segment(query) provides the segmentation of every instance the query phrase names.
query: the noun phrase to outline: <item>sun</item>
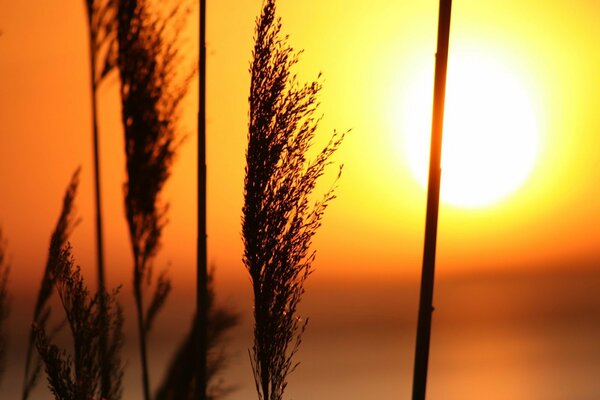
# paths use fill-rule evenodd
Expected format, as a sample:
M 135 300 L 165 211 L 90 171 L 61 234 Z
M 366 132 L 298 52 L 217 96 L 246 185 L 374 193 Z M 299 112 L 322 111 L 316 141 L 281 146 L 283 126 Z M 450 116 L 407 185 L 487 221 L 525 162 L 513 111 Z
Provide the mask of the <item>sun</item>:
M 477 52 L 465 53 L 451 52 L 448 67 L 442 154 L 442 176 L 440 197 L 443 201 L 460 207 L 477 208 L 488 206 L 504 199 L 524 184 L 534 168 L 539 150 L 539 132 L 533 105 L 527 87 L 515 73 L 492 58 Z M 423 187 L 427 187 L 433 83 L 433 68 L 421 68 L 414 75 L 405 89 L 401 110 L 395 112 L 401 136 L 397 142 L 413 175 Z

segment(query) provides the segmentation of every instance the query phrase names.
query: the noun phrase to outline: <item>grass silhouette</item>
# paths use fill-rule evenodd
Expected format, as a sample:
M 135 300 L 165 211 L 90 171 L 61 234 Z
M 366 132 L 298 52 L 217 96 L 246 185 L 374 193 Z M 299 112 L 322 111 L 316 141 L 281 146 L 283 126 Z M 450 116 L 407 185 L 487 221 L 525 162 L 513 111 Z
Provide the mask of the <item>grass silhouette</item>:
M 415 347 L 415 355 L 412 400 L 424 400 L 426 396 L 427 376 L 429 357 L 432 315 L 434 310 L 433 299 L 438 219 L 441 175 L 442 137 L 444 114 L 446 77 L 448 58 L 452 0 L 440 0 L 439 10 L 438 31 L 434 84 L 434 95 L 433 102 L 428 187 L 427 196 L 425 234 L 417 326 L 417 333 Z
M 161 202 L 159 198 L 164 185 L 169 177 L 176 148 L 178 123 L 181 102 L 187 92 L 192 73 L 180 80 L 177 71 L 182 61 L 176 44 L 185 20 L 186 10 L 176 8 L 163 19 L 151 9 L 150 2 L 145 0 L 120 0 L 117 9 L 117 35 L 118 49 L 117 64 L 121 81 L 122 120 L 124 125 L 127 180 L 125 187 L 125 206 L 134 263 L 133 283 L 140 345 L 143 391 L 145 400 L 150 400 L 150 379 L 148 371 L 147 336 L 157 314 L 166 300 L 171 288 L 170 280 L 164 273 L 157 279 L 151 299 L 146 306 L 145 296 L 152 279 L 153 261 L 160 247 L 162 230 L 166 222 L 167 205 Z
M 206 132 L 207 123 L 206 112 L 207 79 L 206 28 L 206 0 L 199 0 L 199 32 L 198 85 L 198 120 L 197 151 L 197 241 L 196 264 L 196 321 L 197 325 L 195 329 L 197 354 L 195 368 L 196 375 L 195 396 L 197 400 L 207 400 L 208 395 L 207 385 L 208 379 L 208 337 L 209 291 L 208 284 L 209 278 L 207 248 L 207 187 Z
M 115 12 L 113 0 L 85 0 L 89 38 L 90 90 L 91 98 L 93 154 L 94 168 L 94 198 L 96 218 L 96 246 L 98 291 L 105 292 L 105 277 L 102 215 L 99 143 L 98 114 L 98 98 L 99 86 L 114 68 L 115 58 Z M 107 397 L 112 390 L 109 385 L 111 381 L 108 363 L 103 359 L 101 363 L 102 375 L 102 397 Z M 100 346 L 102 354 L 106 352 L 107 339 L 102 336 Z M 101 312 L 105 311 L 104 299 L 100 298 L 100 308 Z
M 293 359 L 299 347 L 306 324 L 295 312 L 304 291 L 304 283 L 310 273 L 315 254 L 309 250 L 313 236 L 319 226 L 328 202 L 334 198 L 333 189 L 327 192 L 321 201 L 312 205 L 309 199 L 331 156 L 341 144 L 344 134 L 334 133 L 329 142 L 312 161 L 307 160 L 307 152 L 313 140 L 319 119 L 315 115 L 318 106 L 317 97 L 322 85 L 316 81 L 300 86 L 291 74 L 291 69 L 298 61 L 298 55 L 287 43 L 287 37 L 281 33 L 281 21 L 276 16 L 276 0 L 266 0 L 256 24 L 255 41 L 251 66 L 250 111 L 242 228 L 244 247 L 243 261 L 250 275 L 253 284 L 255 328 L 251 362 L 259 399 L 281 400 L 287 384 L 287 378 L 297 365 Z
M 235 388 L 225 385 L 218 376 L 227 365 L 227 353 L 223 345 L 231 329 L 239 323 L 239 315 L 226 307 L 218 306 L 215 301 L 216 296 L 212 279 L 214 271 L 209 274 L 208 289 L 208 310 L 207 343 L 208 347 L 207 372 L 207 391 L 206 395 L 209 400 L 215 400 L 224 397 Z M 196 378 L 194 369 L 196 364 L 196 330 L 199 326 L 195 316 L 189 332 L 178 348 L 168 368 L 164 378 L 155 396 L 155 400 L 189 400 L 196 399 L 195 394 Z
M 74 201 L 79 183 L 79 177 L 80 169 L 78 168 L 73 175 L 68 186 L 64 196 L 62 209 L 56 226 L 51 236 L 48 257 L 34 310 L 32 327 L 30 332 L 26 356 L 24 377 L 22 395 L 22 399 L 27 399 L 37 382 L 42 366 L 42 360 L 33 352 L 36 339 L 36 330 L 47 332 L 47 325 L 52 312 L 49 302 L 51 297 L 56 278 L 53 268 L 57 263 L 63 249 L 72 230 L 77 223 L 77 220 L 74 215 Z M 52 337 L 53 333 L 48 335 Z
M 120 357 L 123 340 L 123 314 L 120 306 L 116 301 L 116 293 L 98 292 L 92 296 L 85 285 L 79 267 L 75 267 L 70 244 L 65 244 L 51 266 L 55 278 L 54 285 L 66 315 L 67 324 L 70 330 L 73 343 L 73 355 L 51 343 L 44 328 L 34 326 L 36 345 L 41 358 L 44 362 L 50 390 L 57 400 L 87 400 L 97 398 L 112 400 L 121 399 L 123 367 Z M 110 390 L 102 389 L 102 363 L 108 361 L 109 368 Z M 108 338 L 106 350 L 102 348 L 102 338 Z

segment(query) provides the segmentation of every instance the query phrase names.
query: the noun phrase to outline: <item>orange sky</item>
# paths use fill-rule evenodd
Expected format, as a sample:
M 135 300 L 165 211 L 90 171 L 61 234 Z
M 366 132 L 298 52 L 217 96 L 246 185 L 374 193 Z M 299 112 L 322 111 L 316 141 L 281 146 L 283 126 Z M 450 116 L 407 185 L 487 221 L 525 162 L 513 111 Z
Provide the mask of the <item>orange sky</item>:
M 594 19 L 600 8 L 595 2 L 495 2 L 459 1 L 454 4 L 450 50 L 466 45 L 497 53 L 498 63 L 513 65 L 530 87 L 539 113 L 541 148 L 536 168 L 524 187 L 502 203 L 474 211 L 443 204 L 440 215 L 438 270 L 442 273 L 459 269 L 528 267 L 599 260 L 600 235 L 596 235 L 600 212 L 595 203 L 599 162 L 594 150 L 600 146 L 597 85 L 599 29 Z M 324 72 L 322 139 L 333 129 L 353 129 L 335 159 L 345 165 L 339 189 L 315 241 L 319 273 L 360 275 L 418 274 L 421 254 L 425 194 L 394 145 L 400 135 L 390 113 L 404 88 L 396 83 L 410 79 L 411 67 L 424 59 L 434 62 L 437 1 L 413 3 L 331 1 L 313 6 L 283 1 L 279 9 L 294 47 L 305 49 L 298 72 L 303 79 Z M 0 85 L 4 94 L 0 99 L 1 140 L 0 177 L 3 189 L 0 214 L 15 265 L 27 265 L 27 273 L 15 272 L 15 280 L 21 283 L 43 267 L 49 234 L 57 217 L 65 184 L 77 164 L 84 168 L 78 206 L 82 222 L 73 236 L 76 257 L 85 268 L 93 266 L 91 156 L 86 35 L 82 4 L 76 0 L 59 8 L 47 4 L 1 2 L 0 25 L 4 33 L 0 41 Z M 208 78 L 209 258 L 227 278 L 246 280 L 241 263 L 240 217 L 246 132 L 248 72 L 254 20 L 260 1 L 208 3 Z M 100 101 L 102 174 L 108 275 L 115 281 L 129 280 L 130 257 L 122 204 L 124 166 L 116 78 L 104 82 Z M 169 264 L 184 285 L 193 268 L 195 248 L 195 83 L 182 121 L 189 138 L 182 146 L 164 197 L 172 205 L 159 265 Z M 186 49 L 193 58 L 196 21 L 192 20 Z
M 455 1 L 453 13 L 450 53 L 467 45 L 496 54 L 499 64 L 514 66 L 529 87 L 539 114 L 541 145 L 537 166 L 524 187 L 501 203 L 477 211 L 444 205 L 440 211 L 438 270 L 523 267 L 600 259 L 600 235 L 596 235 L 600 212 L 596 204 L 599 160 L 594 150 L 599 147 L 598 84 L 600 29 L 595 21 L 600 5 L 592 1 L 511 2 Z M 279 10 L 294 47 L 305 49 L 298 72 L 305 79 L 324 73 L 322 139 L 333 129 L 353 129 L 335 159 L 346 167 L 335 199 L 314 242 L 318 250 L 317 267 L 325 274 L 364 274 L 366 265 L 371 274 L 417 274 L 420 264 L 425 194 L 394 145 L 400 135 L 389 114 L 404 88 L 396 83 L 410 79 L 411 66 L 424 60 L 433 64 L 437 2 L 335 1 L 308 3 L 282 2 Z M 84 6 L 76 0 L 57 8 L 45 2 L 1 2 L 0 25 L 4 33 L 0 41 L 0 117 L 2 121 L 0 178 L 4 193 L 0 205 L 0 220 L 8 237 L 15 263 L 27 265 L 30 272 L 42 267 L 48 238 L 58 212 L 61 196 L 70 174 L 78 164 L 84 168 L 78 206 L 83 221 L 73 237 L 77 258 L 85 267 L 93 264 L 91 151 Z M 246 277 L 241 264 L 240 217 L 246 132 L 248 72 L 254 20 L 260 1 L 208 3 L 208 79 L 209 257 L 226 276 Z M 118 276 L 120 270 L 129 271 L 129 252 L 121 198 L 124 165 L 117 96 L 117 77 L 104 83 L 100 101 L 102 176 L 109 276 Z M 164 197 L 172 206 L 160 263 L 171 263 L 175 274 L 188 274 L 193 263 L 195 234 L 195 124 L 196 100 L 193 94 L 187 103 L 184 128 L 189 135 L 181 149 Z M 195 52 L 194 19 L 185 48 L 192 58 Z
M 600 184 L 600 74 L 600 2 L 593 0 L 455 0 L 453 6 L 450 59 L 454 50 L 472 46 L 497 55 L 499 64 L 512 66 L 527 84 L 538 114 L 541 144 L 537 165 L 525 185 L 503 202 L 476 211 L 443 204 L 440 213 L 437 271 L 442 274 L 523 268 L 594 266 L 600 261 Z M 304 50 L 297 73 L 304 80 L 323 72 L 321 139 L 334 129 L 353 129 L 334 158 L 345 165 L 336 200 L 329 207 L 315 241 L 317 273 L 310 278 L 322 283 L 340 276 L 377 281 L 390 276 L 413 277 L 419 273 L 423 241 L 425 194 L 395 144 L 401 134 L 394 123 L 394 100 L 400 98 L 413 67 L 424 60 L 433 66 L 438 1 L 282 0 L 279 11 L 293 47 Z M 63 2 L 0 0 L 0 165 L 0 223 L 8 240 L 13 267 L 12 281 L 21 291 L 15 299 L 21 302 L 28 290 L 36 290 L 44 266 L 50 233 L 58 216 L 62 196 L 70 175 L 79 164 L 83 169 L 77 205 L 82 222 L 72 237 L 76 260 L 93 276 L 94 252 L 89 82 L 84 4 L 78 0 Z M 250 59 L 254 21 L 260 7 L 260 0 L 208 0 L 208 198 L 209 260 L 218 267 L 218 277 L 226 293 L 249 280 L 241 262 L 240 224 L 247 122 Z M 119 110 L 117 77 L 111 78 L 101 88 L 100 114 L 102 179 L 107 275 L 112 284 L 124 283 L 129 295 L 131 259 L 123 208 L 124 156 Z M 181 148 L 163 197 L 172 205 L 158 266 L 170 265 L 175 287 L 187 294 L 193 285 L 195 246 L 196 85 L 194 81 L 182 124 L 189 137 Z M 185 48 L 191 59 L 197 55 L 196 20 L 192 20 Z M 323 177 L 326 185 L 333 176 Z

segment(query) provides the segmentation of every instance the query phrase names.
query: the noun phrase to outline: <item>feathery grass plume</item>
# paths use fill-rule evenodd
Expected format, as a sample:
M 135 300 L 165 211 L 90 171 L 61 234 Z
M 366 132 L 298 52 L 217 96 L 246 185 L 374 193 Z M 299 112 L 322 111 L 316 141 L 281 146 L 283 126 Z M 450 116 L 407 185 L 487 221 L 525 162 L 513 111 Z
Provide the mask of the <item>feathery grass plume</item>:
M 74 200 L 78 186 L 80 169 L 78 168 L 73 175 L 64 196 L 62 210 L 58 221 L 54 231 L 51 237 L 47 262 L 38 295 L 33 316 L 33 324 L 40 329 L 45 330 L 51 314 L 51 309 L 48 303 L 50 299 L 55 281 L 55 274 L 53 269 L 61 255 L 61 251 L 74 227 L 78 222 L 74 215 Z M 26 357 L 22 396 L 23 400 L 27 399 L 37 382 L 42 365 L 41 361 L 34 352 L 36 335 L 33 326 L 30 332 Z
M 164 303 L 170 290 L 170 280 L 164 275 L 158 280 L 150 306 L 146 309 L 144 298 L 147 288 L 151 283 L 152 263 L 159 249 L 162 230 L 166 222 L 167 206 L 159 200 L 160 193 L 169 176 L 178 141 L 177 133 L 181 102 L 187 92 L 193 72 L 182 78 L 178 74 L 182 59 L 177 46 L 179 36 L 189 11 L 178 7 L 170 11 L 163 17 L 151 9 L 149 0 L 119 0 L 117 11 L 118 27 L 117 31 L 118 51 L 117 63 L 121 80 L 122 119 L 124 124 L 127 179 L 125 186 L 125 205 L 134 262 L 133 284 L 139 334 L 144 398 L 148 400 L 150 395 L 147 354 L 147 335 L 155 316 Z
M 227 354 L 224 344 L 231 329 L 239 324 L 239 315 L 227 308 L 215 305 L 215 293 L 213 283 L 214 272 L 210 272 L 208 286 L 208 322 L 207 331 L 208 347 L 207 384 L 208 388 L 207 395 L 208 400 L 222 399 L 235 388 L 226 385 L 218 379 L 220 374 L 226 366 L 228 361 Z M 155 396 L 155 400 L 194 400 L 196 378 L 195 373 L 196 342 L 197 316 L 195 316 L 189 332 L 177 350 L 168 368 L 165 376 Z
M 86 400 L 95 399 L 116 400 L 121 398 L 123 368 L 120 358 L 122 339 L 123 313 L 116 299 L 116 291 L 111 294 L 99 292 L 92 296 L 86 286 L 79 267 L 75 267 L 70 244 L 65 244 L 52 266 L 55 276 L 54 284 L 65 313 L 73 342 L 73 355 L 51 343 L 45 329 L 34 324 L 37 350 L 44 363 L 50 389 L 56 400 Z M 101 363 L 103 358 L 108 358 L 111 362 L 113 380 L 110 385 L 111 390 L 106 396 L 101 393 Z M 108 345 L 108 354 L 103 354 L 101 341 L 103 337 L 110 338 Z M 104 304 L 107 310 L 102 310 L 100 304 Z
M 92 105 L 92 131 L 93 145 L 95 205 L 96 221 L 96 242 L 98 291 L 105 291 L 105 285 L 103 237 L 102 221 L 99 146 L 98 115 L 98 90 L 101 83 L 114 68 L 116 54 L 115 21 L 115 0 L 85 0 L 89 37 L 90 77 L 90 86 Z M 111 381 L 109 365 L 105 359 L 101 362 L 102 376 L 103 397 L 107 397 L 112 390 L 109 386 Z M 107 338 L 101 338 L 101 349 L 104 354 L 107 346 Z M 101 311 L 105 309 L 105 304 L 100 304 Z
M 331 156 L 341 144 L 344 134 L 334 132 L 329 142 L 312 161 L 307 160 L 307 152 L 313 140 L 319 119 L 314 116 L 318 105 L 316 97 L 322 86 L 316 81 L 300 86 L 290 71 L 298 59 L 298 54 L 287 43 L 287 36 L 281 35 L 281 21 L 276 16 L 276 0 L 266 0 L 256 24 L 255 42 L 251 67 L 250 110 L 242 227 L 244 250 L 243 261 L 251 277 L 254 293 L 254 315 L 255 319 L 254 342 L 251 358 L 258 398 L 268 400 L 281 400 L 287 384 L 287 378 L 297 365 L 292 360 L 299 347 L 306 324 L 295 312 L 304 291 L 303 285 L 310 272 L 315 253 L 309 251 L 312 238 L 320 224 L 326 206 L 334 197 L 333 188 L 326 192 L 322 200 L 312 204 L 310 197 Z
M 96 97 L 96 93 L 98 86 L 110 73 L 114 69 L 116 60 L 116 30 L 115 8 L 117 0 L 84 0 L 89 32 L 90 61 L 92 92 L 93 97 Z
M 10 311 L 9 304 L 8 280 L 10 268 L 6 259 L 5 248 L 6 250 L 6 242 L 4 238 L 2 229 L 0 227 L 0 384 L 6 368 L 6 361 L 8 345 L 8 334 L 6 330 L 6 322 Z

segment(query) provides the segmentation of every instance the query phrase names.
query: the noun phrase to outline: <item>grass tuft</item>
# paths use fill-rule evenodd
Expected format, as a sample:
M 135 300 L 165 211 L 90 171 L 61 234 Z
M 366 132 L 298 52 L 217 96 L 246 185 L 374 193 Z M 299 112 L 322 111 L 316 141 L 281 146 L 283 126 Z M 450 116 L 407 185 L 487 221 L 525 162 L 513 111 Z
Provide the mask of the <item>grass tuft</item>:
M 65 313 L 67 324 L 70 330 L 73 343 L 73 355 L 52 343 L 44 328 L 34 324 L 35 340 L 38 352 L 44 363 L 50 389 L 56 399 L 82 400 L 97 399 L 116 400 L 121 398 L 123 367 L 120 357 L 122 341 L 123 312 L 116 300 L 117 291 L 110 294 L 98 292 L 92 296 L 85 284 L 79 267 L 75 267 L 71 246 L 66 243 L 52 266 L 55 276 L 55 288 Z M 110 359 L 112 381 L 110 393 L 101 395 L 101 367 L 103 359 Z M 103 354 L 100 343 L 103 337 L 109 338 L 107 354 Z M 101 308 L 101 304 L 106 304 L 106 311 Z
M 47 324 L 50 318 L 52 310 L 49 304 L 56 278 L 54 267 L 56 265 L 69 236 L 75 226 L 78 222 L 74 214 L 74 201 L 79 183 L 79 177 L 80 169 L 78 168 L 73 175 L 68 186 L 64 196 L 62 209 L 57 223 L 51 237 L 47 261 L 39 291 L 34 311 L 32 328 L 30 332 L 26 357 L 22 396 L 23 400 L 27 399 L 36 385 L 41 371 L 42 365 L 41 359 L 37 357 L 33 350 L 35 345 L 36 337 L 36 329 L 39 330 L 47 331 Z M 52 330 L 56 332 L 59 328 Z
M 224 344 L 232 328 L 239 324 L 239 314 L 227 308 L 215 304 L 215 294 L 213 282 L 214 271 L 209 274 L 208 291 L 208 315 L 207 338 L 208 342 L 207 379 L 207 400 L 221 399 L 233 391 L 234 387 L 226 385 L 218 377 L 227 365 L 228 355 Z M 190 329 L 188 333 L 178 348 L 168 368 L 164 378 L 155 395 L 155 400 L 194 400 L 196 376 L 194 369 L 196 364 L 195 356 L 197 343 L 196 338 L 197 321 L 195 316 Z

